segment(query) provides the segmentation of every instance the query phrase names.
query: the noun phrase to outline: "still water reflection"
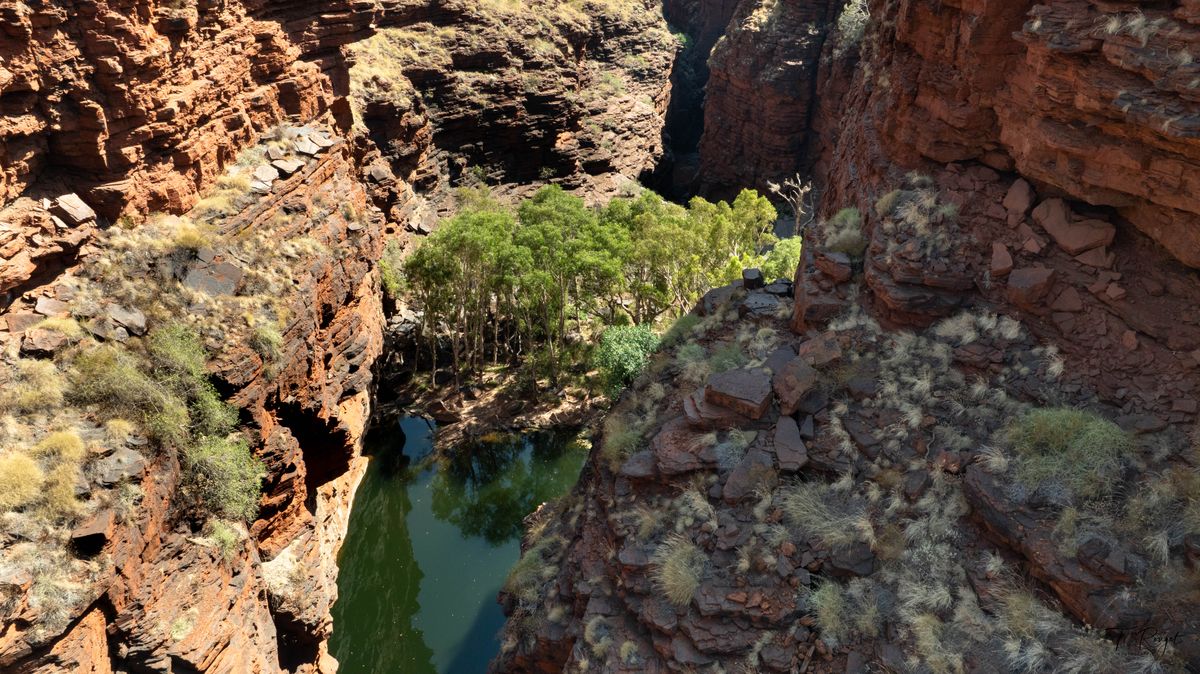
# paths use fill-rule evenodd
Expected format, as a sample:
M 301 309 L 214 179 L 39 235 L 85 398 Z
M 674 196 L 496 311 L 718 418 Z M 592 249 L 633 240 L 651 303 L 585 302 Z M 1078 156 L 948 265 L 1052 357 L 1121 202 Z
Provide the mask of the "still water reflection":
M 504 618 L 494 598 L 519 554 L 522 519 L 540 504 L 567 491 L 575 483 L 587 452 L 572 430 L 492 437 L 456 452 L 456 457 L 436 469 L 421 461 L 431 453 L 436 425 L 423 418 L 407 417 L 391 428 L 379 430 L 367 438 L 367 451 L 373 456 L 356 496 L 340 560 L 339 599 L 333 608 L 334 626 L 331 649 L 343 673 L 466 674 L 483 672 L 498 649 L 497 635 Z

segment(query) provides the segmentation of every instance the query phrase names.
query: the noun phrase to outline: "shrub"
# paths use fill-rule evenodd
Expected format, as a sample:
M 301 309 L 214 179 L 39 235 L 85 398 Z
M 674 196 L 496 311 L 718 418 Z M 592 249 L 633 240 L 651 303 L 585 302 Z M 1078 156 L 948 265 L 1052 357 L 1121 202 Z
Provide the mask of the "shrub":
M 1008 428 L 1008 440 L 1017 454 L 1017 476 L 1023 482 L 1034 487 L 1053 481 L 1059 482 L 1079 498 L 1090 499 L 1109 493 L 1120 466 L 1122 455 L 1132 447 L 1129 435 L 1115 424 L 1091 412 L 1067 408 L 1052 408 L 1029 411 Z
M 402 248 L 397 240 L 389 240 L 385 247 L 379 262 L 381 286 L 388 297 L 395 299 L 403 292 L 403 271 Z
M 118 444 L 126 442 L 129 437 L 136 429 L 134 424 L 127 420 L 119 418 L 113 418 L 105 422 L 104 426 L 106 436 L 109 442 Z
M 50 520 L 61 520 L 73 518 L 80 513 L 82 505 L 76 495 L 76 486 L 80 479 L 80 467 L 78 463 L 63 461 L 50 470 L 43 486 L 44 499 L 40 507 L 44 516 Z
M 661 348 L 666 348 L 682 342 L 690 336 L 701 321 L 700 317 L 693 313 L 688 313 L 680 316 L 663 335 L 659 344 Z
M 837 213 L 826 224 L 824 229 L 825 245 L 827 249 L 837 252 L 842 252 L 851 257 L 861 257 L 869 244 L 863 235 L 861 213 L 855 208 L 844 208 Z
M 816 589 L 809 595 L 808 602 L 810 609 L 823 638 L 827 643 L 835 645 L 845 638 L 848 627 L 845 602 L 841 586 L 834 582 L 826 580 L 820 583 Z
M 84 332 L 82 327 L 74 318 L 58 318 L 48 318 L 42 321 L 34 327 L 37 328 L 58 332 L 73 340 L 77 340 L 84 336 Z
M 178 380 L 177 390 L 190 388 L 192 383 L 207 377 L 207 358 L 206 351 L 198 335 L 190 328 L 182 324 L 176 323 L 152 330 L 147 341 L 147 349 L 156 372 L 165 380 Z
M 618 413 L 613 413 L 608 416 L 603 425 L 603 437 L 601 453 L 608 461 L 611 468 L 615 471 L 624 459 L 636 451 L 642 442 L 645 431 L 654 421 L 653 415 L 638 419 Z
M 208 538 L 214 544 L 224 560 L 228 562 L 235 558 L 241 543 L 241 538 L 236 528 L 228 523 L 218 519 L 213 519 L 208 521 Z
M 64 380 L 52 361 L 24 360 L 17 361 L 15 378 L 4 385 L 0 393 L 0 407 L 26 413 L 46 411 L 57 408 L 62 404 L 64 395 Z
M 21 453 L 13 452 L 0 457 L 0 511 L 8 511 L 23 507 L 33 502 L 40 496 L 45 477 L 37 463 L 30 457 Z
M 670 602 L 678 606 L 685 606 L 690 603 L 698 587 L 707 559 L 703 551 L 684 535 L 672 534 L 660 545 L 652 557 L 653 570 L 652 575 L 656 584 Z
M 264 362 L 269 365 L 278 362 L 282 357 L 283 338 L 280 332 L 274 325 L 260 324 L 254 328 L 249 340 L 250 347 L 261 356 Z
M 219 517 L 234 520 L 250 520 L 257 514 L 262 481 L 265 471 L 261 461 L 251 453 L 248 442 L 244 438 L 231 436 L 226 438 L 206 437 L 185 452 L 186 464 L 189 481 L 195 488 L 206 510 Z
M 837 22 L 837 34 L 835 51 L 839 56 L 861 41 L 870 17 L 866 0 L 851 0 L 845 4 Z
M 215 436 L 222 437 L 232 432 L 236 427 L 238 420 L 239 413 L 237 408 L 221 400 L 215 388 L 206 381 L 197 390 L 190 406 L 191 428 L 194 437 Z
M 830 547 L 841 547 L 849 545 L 862 539 L 870 526 L 864 504 L 850 496 L 839 493 L 823 483 L 798 482 L 781 489 L 779 499 L 786 521 L 805 535 L 814 536 Z
M 721 372 L 740 367 L 744 365 L 748 362 L 748 358 L 743 348 L 735 343 L 731 343 L 716 349 L 713 353 L 709 363 L 711 372 Z
M 762 266 L 763 277 L 769 281 L 779 278 L 793 278 L 798 268 L 802 253 L 803 241 L 801 237 L 796 236 L 783 239 L 777 243 L 767 255 Z
M 30 454 L 35 457 L 52 457 L 56 460 L 74 463 L 79 463 L 85 457 L 85 445 L 77 433 L 70 431 L 58 431 L 50 434 L 45 437 L 30 450 Z
M 607 329 L 602 336 L 593 357 L 594 364 L 602 373 L 607 394 L 613 398 L 642 371 L 648 362 L 650 356 L 658 345 L 658 339 L 648 326 L 617 326 Z
M 138 419 L 152 436 L 160 441 L 181 444 L 185 441 L 189 420 L 187 406 L 174 393 L 145 373 L 146 363 L 122 348 L 105 344 L 80 353 L 75 359 L 69 376 L 71 383 L 70 398 L 81 404 L 96 404 L 108 418 L 121 417 Z

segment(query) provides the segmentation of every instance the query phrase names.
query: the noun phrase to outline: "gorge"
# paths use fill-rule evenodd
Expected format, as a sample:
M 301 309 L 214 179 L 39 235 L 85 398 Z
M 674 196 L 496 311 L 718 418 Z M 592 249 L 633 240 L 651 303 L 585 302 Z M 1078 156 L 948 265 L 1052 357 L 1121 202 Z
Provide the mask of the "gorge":
M 366 430 L 391 428 L 380 407 L 410 375 L 414 304 L 382 291 L 391 255 L 405 257 L 456 211 L 455 188 L 487 184 L 496 198 L 513 204 L 552 183 L 598 207 L 648 186 L 673 199 L 728 199 L 755 188 L 783 214 L 810 217 L 801 268 L 779 281 L 754 276 L 708 291 L 612 405 L 586 392 L 591 447 L 575 485 L 525 517 L 521 559 L 498 596 L 506 619 L 491 672 L 1200 671 L 1200 198 L 1200 4 L 1192 0 L 442 0 L 68 0 L 0 5 L 0 672 L 335 672 L 337 643 L 366 644 L 379 631 L 340 635 L 339 566 L 385 564 L 348 533 L 363 476 L 385 464 L 364 454 Z M 449 425 L 480 393 L 429 376 Z M 356 660 L 340 671 L 397 671 L 394 662 Z M 370 473 L 366 494 L 398 496 Z M 540 395 L 576 401 L 576 393 L 547 385 Z M 495 410 L 512 424 L 535 415 Z

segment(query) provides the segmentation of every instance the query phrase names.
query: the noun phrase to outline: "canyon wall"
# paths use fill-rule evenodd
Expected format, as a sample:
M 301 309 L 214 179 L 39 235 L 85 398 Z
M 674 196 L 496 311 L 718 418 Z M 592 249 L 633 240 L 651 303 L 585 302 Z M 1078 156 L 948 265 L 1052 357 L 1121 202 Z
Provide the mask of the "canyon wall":
M 213 356 L 207 366 L 219 393 L 240 408 L 241 429 L 267 470 L 258 514 L 224 551 L 184 506 L 184 459 L 172 451 L 151 452 L 143 440 L 87 458 L 84 516 L 50 536 L 6 524 L 0 593 L 0 669 L 20 671 L 333 671 L 337 665 L 325 650 L 336 591 L 336 559 L 362 463 L 360 441 L 368 420 L 373 364 L 383 347 L 377 264 L 387 237 L 427 231 L 448 188 L 465 183 L 555 181 L 590 195 L 612 194 L 658 164 L 670 70 L 678 45 L 652 3 L 538 2 L 531 5 L 467 0 L 346 0 L 320 6 L 287 0 L 181 3 L 116 0 L 98 3 L 11 3 L 0 9 L 0 294 L 0 337 L 5 367 L 75 347 L 40 327 L 46 318 L 84 325 L 88 336 L 113 345 L 170 320 L 194 325 Z M 202 242 L 171 254 L 171 228 L 203 223 Z M 61 565 L 52 579 L 31 553 L 61 534 L 65 542 L 49 555 Z M 250 329 L 269 318 L 280 338 L 266 344 Z M 85 409 L 61 417 L 99 434 Z M 379 62 L 376 47 L 398 58 Z
M 1178 637 L 1156 654 L 1164 671 L 1191 671 L 1200 665 L 1195 577 L 1200 531 L 1182 535 L 1169 515 L 1154 564 L 1144 525 L 1125 521 L 1150 490 L 1170 491 L 1174 508 L 1195 494 L 1200 326 L 1196 199 L 1197 23 L 1195 2 L 872 0 L 861 37 L 835 25 L 840 7 L 817 0 L 742 2 L 710 53 L 697 183 L 717 192 L 806 172 L 817 188 L 819 221 L 805 242 L 813 258 L 798 270 L 793 296 L 776 301 L 777 286 L 717 289 L 700 302 L 687 353 L 668 345 L 612 409 L 575 493 L 531 516 L 525 558 L 501 596 L 511 616 L 495 671 L 682 671 L 706 667 L 760 671 L 966 670 L 1021 669 L 1030 633 L 1004 645 L 990 639 L 1012 627 L 1013 572 L 1046 604 L 1039 667 L 1092 657 L 1059 646 L 1079 642 L 1052 626 L 1086 625 L 1106 657 L 1124 658 L 1141 648 L 1128 637 L 1139 630 Z M 1113 421 L 1127 439 L 1118 519 L 1075 530 L 1065 521 L 1089 506 L 1013 480 L 1005 432 L 1025 410 L 1058 406 L 1092 410 Z M 870 541 L 847 542 L 821 528 L 857 496 L 888 507 L 873 524 L 838 519 L 843 528 L 871 528 Z M 946 569 L 936 558 L 948 560 L 962 586 L 946 604 L 872 623 L 893 601 L 921 603 Z M 716 356 L 739 347 L 750 362 L 731 376 L 697 374 L 696 347 Z M 892 386 L 880 372 L 893 366 L 921 370 Z M 885 409 L 915 392 L 911 417 Z M 774 320 L 781 302 L 793 313 L 787 335 Z M 861 227 L 862 245 L 845 245 L 845 230 Z M 831 635 L 838 618 L 863 622 Z M 899 451 L 893 434 L 916 429 Z M 830 587 L 843 587 L 840 603 L 829 605 Z M 806 491 L 829 488 L 822 506 Z M 971 403 L 957 387 L 975 381 Z M 728 6 L 715 0 L 702 5 L 714 14 Z M 906 565 L 944 544 L 943 553 Z M 890 357 L 873 353 L 882 338 Z M 1135 667 L 1108 660 L 1114 672 Z
M 1194 121 L 1200 70 L 1190 57 L 1200 40 L 1194 8 L 1187 2 L 1162 3 L 1156 9 L 1101 2 L 927 2 L 915 1 L 871 2 L 871 30 L 861 43 L 863 63 L 844 102 L 827 125 L 840 127 L 838 148 L 825 164 L 833 186 L 828 203 L 857 201 L 841 193 L 841 187 L 863 191 L 863 175 L 848 175 L 868 164 L 894 163 L 909 168 L 954 162 L 977 162 L 1002 172 L 1020 174 L 1046 194 L 1060 195 L 1089 206 L 1103 206 L 1159 243 L 1185 265 L 1200 266 L 1200 239 L 1197 235 L 1197 201 L 1189 196 L 1199 171 Z M 831 66 L 822 82 L 822 96 L 838 91 L 846 74 Z

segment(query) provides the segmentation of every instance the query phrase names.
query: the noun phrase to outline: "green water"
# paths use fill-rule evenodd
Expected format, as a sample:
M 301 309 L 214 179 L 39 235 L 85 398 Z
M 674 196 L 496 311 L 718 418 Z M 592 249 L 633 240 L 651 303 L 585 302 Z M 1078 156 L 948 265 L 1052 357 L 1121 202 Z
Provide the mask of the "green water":
M 430 453 L 435 429 L 431 421 L 407 417 L 392 428 L 375 432 L 366 439 L 371 462 L 355 497 L 347 536 L 340 555 L 339 598 L 333 609 L 334 631 L 330 644 L 332 654 L 341 662 L 340 673 L 465 674 L 484 672 L 499 646 L 497 636 L 504 619 L 495 595 L 518 557 L 523 518 L 541 503 L 566 492 L 575 482 L 587 453 L 572 432 L 543 432 L 495 438 L 460 450 L 449 464 L 438 470 L 412 468 Z

